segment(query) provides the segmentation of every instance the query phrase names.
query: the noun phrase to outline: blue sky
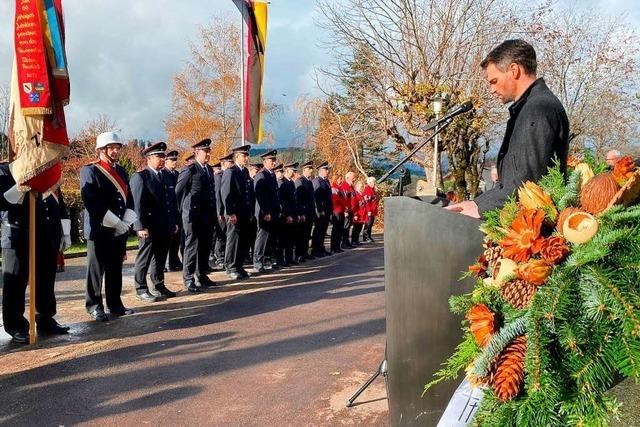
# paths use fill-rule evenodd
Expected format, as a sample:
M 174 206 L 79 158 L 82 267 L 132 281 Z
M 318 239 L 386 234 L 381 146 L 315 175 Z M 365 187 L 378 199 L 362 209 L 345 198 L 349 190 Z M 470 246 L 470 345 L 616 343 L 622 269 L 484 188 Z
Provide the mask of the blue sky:
M 104 112 L 115 120 L 126 136 L 147 139 L 163 139 L 165 135 L 163 121 L 169 110 L 172 76 L 180 70 L 189 57 L 188 42 L 195 39 L 198 26 L 205 25 L 217 15 L 225 14 L 239 21 L 239 14 L 231 0 L 73 0 L 63 0 L 67 30 L 67 51 L 71 76 L 72 92 L 71 105 L 66 109 L 70 134 L 74 134 L 84 123 Z M 284 105 L 284 113 L 272 127 L 275 134 L 277 146 L 295 145 L 299 138 L 295 127 L 296 115 L 291 103 L 299 96 L 305 94 L 317 94 L 314 69 L 318 66 L 327 66 L 331 60 L 329 54 L 318 47 L 317 42 L 325 36 L 315 25 L 315 0 L 271 0 L 265 83 L 265 94 L 268 100 Z M 0 82 L 8 83 L 13 55 L 13 0 L 0 0 Z M 622 14 L 635 31 L 640 31 L 640 8 L 633 6 L 638 0 L 590 0 L 592 4 L 611 14 Z

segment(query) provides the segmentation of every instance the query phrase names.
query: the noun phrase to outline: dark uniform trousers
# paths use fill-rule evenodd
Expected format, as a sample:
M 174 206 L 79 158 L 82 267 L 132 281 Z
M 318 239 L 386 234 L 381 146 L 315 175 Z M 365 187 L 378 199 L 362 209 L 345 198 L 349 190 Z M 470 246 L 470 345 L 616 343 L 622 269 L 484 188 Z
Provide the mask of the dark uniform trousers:
M 326 215 L 320 215 L 316 218 L 313 230 L 312 241 L 312 254 L 317 253 L 324 254 L 325 250 L 324 243 L 325 236 L 328 229 L 330 218 Z
M 294 222 L 289 224 L 286 223 L 286 218 L 282 218 L 278 223 L 278 230 L 276 234 L 276 259 L 279 264 L 284 263 L 290 263 L 293 261 L 294 253 L 294 241 L 293 236 L 295 236 L 298 225 Z
M 314 222 L 314 219 L 305 218 L 305 221 L 301 221 L 299 225 L 299 232 L 296 245 L 296 256 L 307 256 L 309 253 L 309 243 L 311 235 Z
M 364 226 L 363 237 L 364 240 L 368 240 L 372 238 L 372 230 L 375 220 L 375 216 L 372 215 L 367 218 L 367 221 Z
M 127 233 L 121 236 L 110 238 L 97 238 L 94 240 L 87 240 L 87 269 L 86 280 L 87 284 L 85 304 L 88 312 L 92 312 L 98 308 L 104 310 L 102 299 L 102 284 L 104 276 L 106 304 L 110 311 L 117 311 L 122 310 L 124 306 L 120 296 L 122 289 L 122 266 L 126 249 Z
M 352 217 L 353 213 L 351 213 L 348 217 L 345 215 L 343 226 L 342 239 L 342 244 L 347 245 L 345 246 L 350 246 L 351 242 L 350 241 L 350 229 L 352 225 Z
M 344 224 L 345 218 L 344 213 L 335 214 L 335 213 L 331 215 L 332 232 L 331 230 L 331 250 L 335 251 L 340 249 L 342 239 L 342 235 L 344 231 Z
M 216 265 L 224 264 L 226 244 L 227 225 L 223 218 L 223 221 L 218 220 L 219 232 L 215 238 L 214 252 Z
M 258 226 L 255 241 L 253 257 L 253 263 L 257 266 L 261 266 L 268 262 L 272 261 L 272 256 L 275 256 L 275 251 L 276 235 L 278 228 L 279 218 L 273 218 L 269 221 L 265 221 L 264 219 L 259 219 L 257 222 Z
M 139 238 L 139 250 L 136 257 L 134 269 L 135 273 L 134 277 L 136 292 L 142 293 L 148 290 L 148 286 L 146 278 L 148 272 L 150 271 L 150 277 L 153 287 L 164 286 L 164 269 L 171 242 L 171 236 L 155 236 L 151 235 L 149 239 Z
M 185 282 L 192 281 L 195 273 L 200 278 L 206 276 L 208 272 L 208 263 L 212 240 L 213 232 L 213 228 L 211 224 L 207 224 L 199 221 L 190 222 L 185 218 L 183 218 L 183 227 L 185 231 L 185 242 L 183 260 L 183 277 Z
M 225 267 L 228 272 L 238 273 L 243 271 L 243 264 L 247 253 L 249 241 L 249 236 L 252 225 L 248 218 L 237 216 L 238 221 L 234 225 L 227 221 L 226 228 L 226 238 Z

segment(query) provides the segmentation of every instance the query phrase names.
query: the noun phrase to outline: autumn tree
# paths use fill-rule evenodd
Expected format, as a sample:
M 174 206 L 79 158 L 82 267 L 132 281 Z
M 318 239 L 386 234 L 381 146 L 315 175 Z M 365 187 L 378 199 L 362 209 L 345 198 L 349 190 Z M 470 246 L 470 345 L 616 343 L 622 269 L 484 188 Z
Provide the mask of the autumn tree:
M 168 139 L 168 143 L 186 148 L 191 144 L 205 138 L 212 138 L 212 157 L 216 158 L 228 152 L 231 147 L 239 141 L 241 132 L 240 65 L 240 30 L 228 16 L 220 16 L 213 20 L 211 24 L 200 28 L 197 41 L 190 43 L 191 57 L 181 72 L 174 76 L 171 109 L 165 123 Z M 281 112 L 281 105 L 265 102 L 263 108 L 263 121 L 267 123 L 277 117 Z M 268 131 L 263 132 L 265 141 L 269 142 L 272 136 Z

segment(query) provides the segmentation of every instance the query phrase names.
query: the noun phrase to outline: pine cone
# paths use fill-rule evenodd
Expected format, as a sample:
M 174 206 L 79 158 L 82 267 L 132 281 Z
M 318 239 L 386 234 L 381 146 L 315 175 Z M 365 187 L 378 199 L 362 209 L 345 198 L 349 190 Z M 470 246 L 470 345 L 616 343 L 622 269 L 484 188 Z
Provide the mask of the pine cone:
M 488 263 L 489 271 L 492 272 L 495 268 L 498 261 L 503 258 L 503 249 L 498 245 L 492 241 L 486 239 L 483 244 L 484 249 L 485 249 L 483 254 L 486 261 Z
M 521 391 L 524 380 L 524 362 L 527 344 L 525 336 L 519 336 L 510 343 L 500 354 L 497 358 L 494 365 L 494 369 L 491 376 L 492 380 L 492 386 L 496 395 L 500 400 L 505 401 L 511 400 Z
M 514 280 L 504 284 L 500 289 L 500 292 L 504 300 L 517 309 L 523 309 L 528 307 L 537 289 L 537 286 L 523 280 Z

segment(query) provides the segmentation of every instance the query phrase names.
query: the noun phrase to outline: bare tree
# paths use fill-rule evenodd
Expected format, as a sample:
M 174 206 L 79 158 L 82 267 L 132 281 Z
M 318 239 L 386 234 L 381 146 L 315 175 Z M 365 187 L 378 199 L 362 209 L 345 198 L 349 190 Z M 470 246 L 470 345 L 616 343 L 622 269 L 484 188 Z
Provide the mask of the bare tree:
M 321 0 L 318 7 L 323 17 L 320 24 L 332 34 L 328 44 L 340 65 L 349 62 L 356 51 L 366 49 L 371 71 L 368 79 L 364 82 L 366 94 L 356 108 L 374 115 L 379 126 L 378 131 L 388 136 L 398 151 L 406 152 L 414 144 L 424 140 L 429 135 L 420 129 L 436 117 L 431 105 L 434 97 L 443 93 L 448 94 L 445 109 L 471 98 L 476 107 L 475 111 L 455 121 L 442 135 L 440 148 L 445 151 L 458 195 L 463 197 L 474 196 L 478 189 L 482 164 L 490 142 L 489 131 L 503 114 L 489 95 L 479 64 L 488 51 L 499 41 L 514 33 L 518 22 L 513 5 L 503 0 L 349 0 L 339 1 Z M 428 173 L 435 167 L 430 146 L 415 159 Z M 344 79 L 344 72 L 339 68 L 324 71 L 338 80 Z M 532 14 L 536 8 L 531 8 L 528 13 Z
M 602 157 L 607 149 L 614 148 L 629 151 L 629 144 L 637 141 L 640 130 L 639 102 L 636 94 L 638 90 L 638 45 L 640 41 L 638 34 L 625 25 L 623 17 L 610 18 L 602 16 L 594 20 L 599 14 L 590 9 L 580 10 L 571 8 L 558 10 L 543 15 L 539 23 L 528 28 L 538 50 L 541 71 L 547 82 L 563 103 L 569 115 L 572 144 L 574 151 L 583 147 L 592 147 Z
M 7 159 L 9 152 L 9 140 L 8 136 L 9 130 L 10 108 L 10 85 L 0 84 L 0 158 Z

